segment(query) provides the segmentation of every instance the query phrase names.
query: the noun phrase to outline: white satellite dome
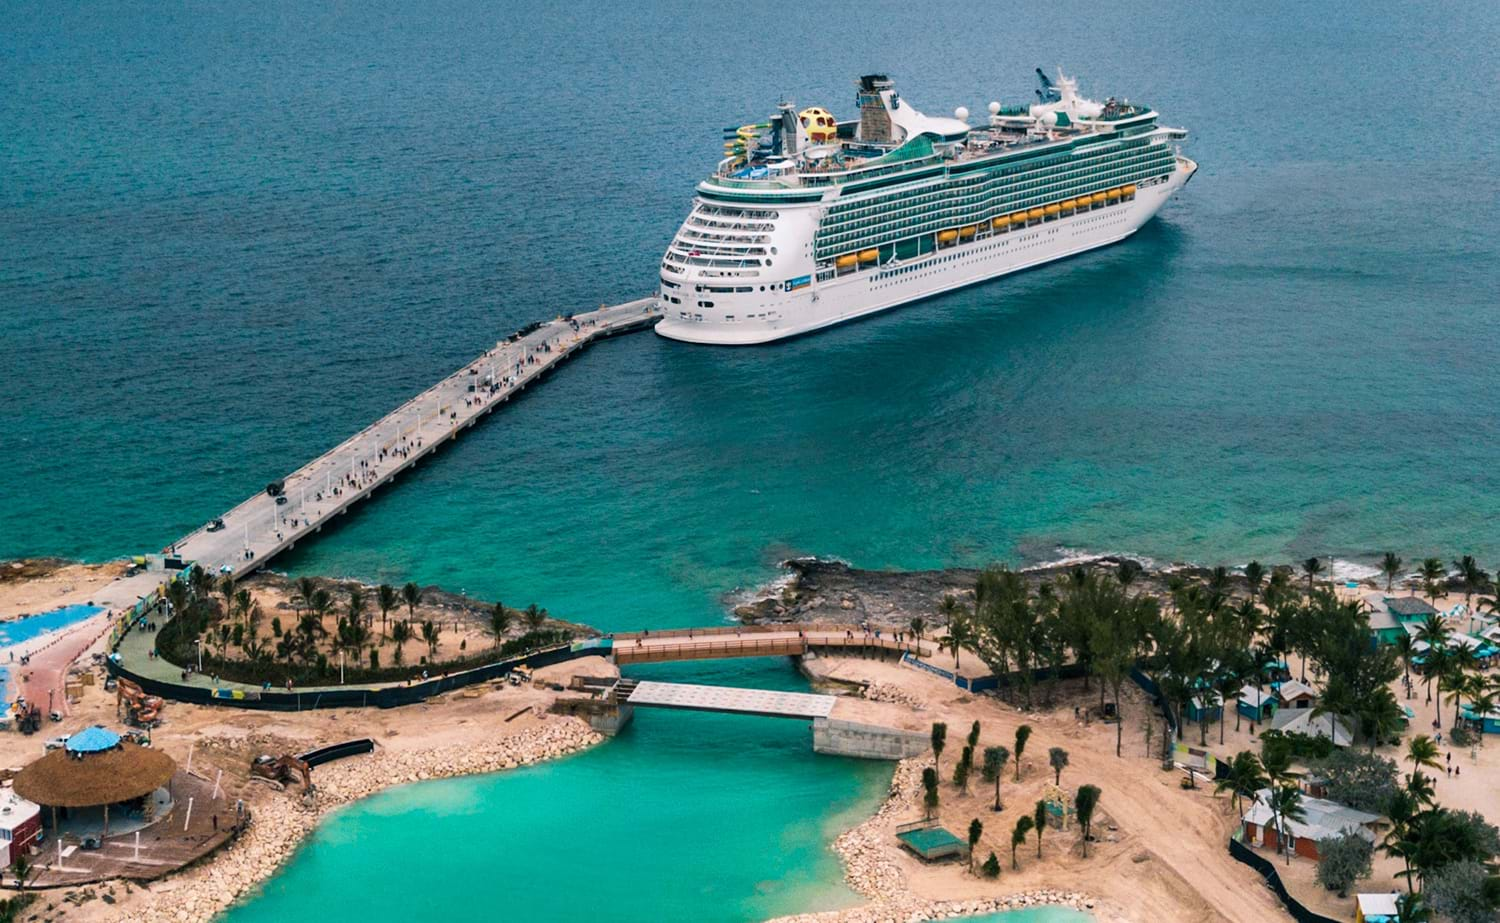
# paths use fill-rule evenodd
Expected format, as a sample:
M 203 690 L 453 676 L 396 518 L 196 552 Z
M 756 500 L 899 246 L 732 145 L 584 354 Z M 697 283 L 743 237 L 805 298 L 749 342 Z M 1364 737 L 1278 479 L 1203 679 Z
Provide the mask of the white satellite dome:
M 955 117 L 960 120 L 967 120 L 970 114 L 968 108 L 960 106 L 955 111 Z
M 988 110 L 991 115 L 998 115 L 1002 107 L 998 101 L 991 101 L 988 105 Z

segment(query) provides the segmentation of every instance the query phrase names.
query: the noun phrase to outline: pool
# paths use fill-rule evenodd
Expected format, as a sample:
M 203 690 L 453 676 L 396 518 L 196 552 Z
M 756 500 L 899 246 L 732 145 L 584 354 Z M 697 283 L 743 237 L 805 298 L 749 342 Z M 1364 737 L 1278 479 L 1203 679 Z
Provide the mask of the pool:
M 87 604 L 77 604 L 0 623 L 0 648 L 27 642 L 47 633 L 69 627 L 103 611 L 104 607 Z

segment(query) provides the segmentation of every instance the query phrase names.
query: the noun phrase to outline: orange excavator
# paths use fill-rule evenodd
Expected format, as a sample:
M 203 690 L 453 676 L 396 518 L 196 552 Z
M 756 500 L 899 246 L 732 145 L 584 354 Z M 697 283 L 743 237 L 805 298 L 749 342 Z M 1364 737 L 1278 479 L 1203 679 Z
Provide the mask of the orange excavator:
M 252 775 L 285 785 L 300 777 L 305 792 L 310 792 L 314 789 L 311 777 L 311 768 L 307 762 L 292 755 L 283 755 L 279 757 L 273 757 L 267 754 L 262 754 L 254 759 L 250 768 Z
M 160 713 L 165 701 L 160 697 L 147 695 L 137 683 L 122 677 L 116 680 L 117 704 L 117 716 L 123 708 L 125 715 L 125 721 L 134 726 L 144 728 L 152 728 L 161 724 Z

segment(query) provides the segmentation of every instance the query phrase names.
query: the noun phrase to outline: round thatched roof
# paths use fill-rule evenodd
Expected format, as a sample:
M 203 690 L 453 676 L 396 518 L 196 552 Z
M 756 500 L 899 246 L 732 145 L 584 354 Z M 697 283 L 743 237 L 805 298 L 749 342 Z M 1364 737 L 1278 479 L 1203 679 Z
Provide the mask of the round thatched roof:
M 166 784 L 175 771 L 175 763 L 167 754 L 126 741 L 111 749 L 79 755 L 63 749 L 54 750 L 24 768 L 14 779 L 13 788 L 21 797 L 44 806 L 83 807 L 117 803 L 143 796 Z

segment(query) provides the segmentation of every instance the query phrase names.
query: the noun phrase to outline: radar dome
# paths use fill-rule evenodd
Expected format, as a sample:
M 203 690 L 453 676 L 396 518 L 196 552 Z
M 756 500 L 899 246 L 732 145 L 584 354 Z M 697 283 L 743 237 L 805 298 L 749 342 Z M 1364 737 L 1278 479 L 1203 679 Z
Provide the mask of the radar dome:
M 955 111 L 955 117 L 960 120 L 967 120 L 970 114 L 968 108 L 960 106 Z
M 991 115 L 998 115 L 1001 109 L 1001 104 L 997 101 L 991 101 L 988 105 L 988 110 Z
M 833 116 L 826 110 L 819 107 L 811 107 L 799 112 L 799 120 L 808 133 L 810 139 L 815 142 L 825 142 L 837 137 L 837 123 Z

